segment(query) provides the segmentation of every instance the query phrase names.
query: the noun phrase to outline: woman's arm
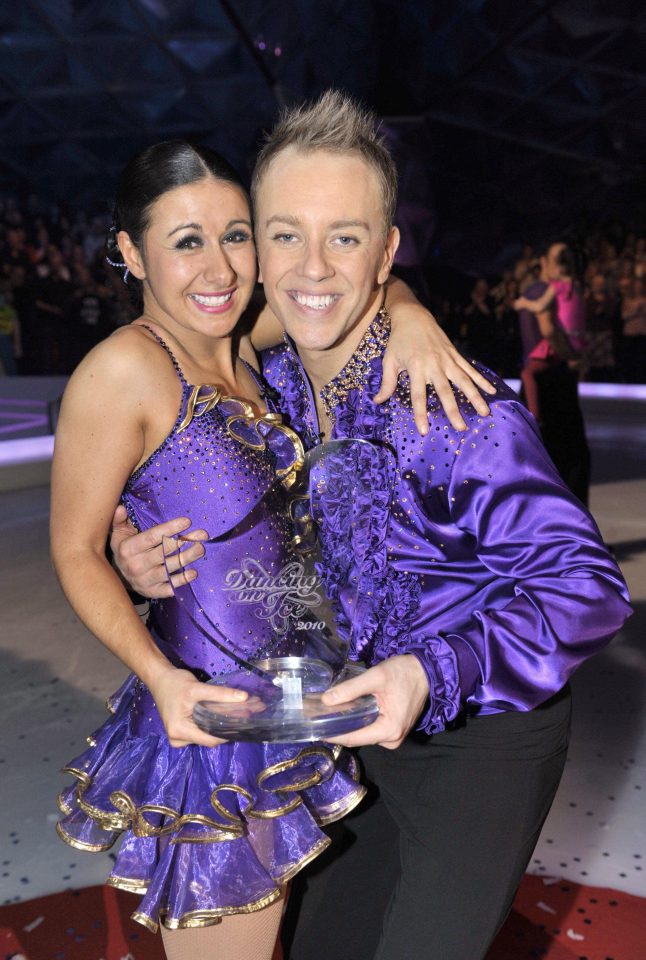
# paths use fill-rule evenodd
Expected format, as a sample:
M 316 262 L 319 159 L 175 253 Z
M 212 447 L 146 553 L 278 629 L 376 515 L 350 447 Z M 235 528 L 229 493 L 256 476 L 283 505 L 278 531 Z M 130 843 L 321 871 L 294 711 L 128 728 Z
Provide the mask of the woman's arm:
M 391 277 L 387 282 L 387 305 L 393 321 L 391 338 L 384 356 L 382 386 L 374 400 L 385 402 L 395 390 L 399 374 L 405 370 L 410 375 L 411 397 L 417 427 L 421 434 L 428 433 L 427 385 L 432 384 L 453 426 L 461 431 L 467 428 L 458 409 L 452 385 L 463 393 L 479 414 L 486 415 L 490 409 L 478 390 L 494 395 L 495 389 L 455 348 L 429 311 L 422 306 L 407 285 L 396 277 Z M 284 332 L 281 323 L 265 302 L 260 310 L 250 333 L 251 343 L 258 352 L 280 343 Z
M 281 323 L 267 303 L 260 300 L 256 294 L 245 315 L 245 319 L 248 319 L 249 308 L 253 313 L 255 303 L 256 316 L 251 319 L 252 325 L 249 331 L 249 338 L 254 349 L 259 353 L 282 342 L 284 329 Z
M 126 480 L 145 452 L 147 410 L 154 409 L 155 390 L 160 385 L 151 368 L 149 350 L 142 364 L 142 347 L 131 347 L 132 334 L 124 332 L 93 349 L 74 374 L 65 393 L 57 431 L 52 476 L 51 544 L 53 563 L 69 602 L 86 626 L 148 686 L 158 706 L 172 746 L 180 746 L 190 742 L 214 746 L 218 741 L 201 733 L 191 720 L 192 709 L 196 701 L 204 698 L 204 687 L 188 672 L 175 669 L 161 653 L 138 616 L 120 580 L 105 557 L 105 544 L 113 514 Z
M 455 398 L 454 388 L 461 391 L 477 412 L 483 416 L 489 414 L 489 408 L 478 388 L 491 395 L 497 391 L 453 345 L 430 312 L 422 306 L 407 285 L 396 277 L 390 277 L 387 286 L 386 303 L 393 322 L 391 335 L 383 360 L 383 376 L 381 388 L 374 398 L 377 403 L 385 402 L 395 390 L 399 374 L 404 371 L 409 373 L 411 399 L 416 426 L 421 435 L 425 435 L 429 432 L 427 397 L 427 385 L 432 384 L 451 424 L 460 431 L 467 429 Z
M 522 296 L 514 301 L 513 306 L 516 311 L 526 309 L 533 313 L 538 314 L 546 310 L 553 301 L 557 292 L 554 287 L 549 285 L 543 295 L 537 299 L 529 299 Z

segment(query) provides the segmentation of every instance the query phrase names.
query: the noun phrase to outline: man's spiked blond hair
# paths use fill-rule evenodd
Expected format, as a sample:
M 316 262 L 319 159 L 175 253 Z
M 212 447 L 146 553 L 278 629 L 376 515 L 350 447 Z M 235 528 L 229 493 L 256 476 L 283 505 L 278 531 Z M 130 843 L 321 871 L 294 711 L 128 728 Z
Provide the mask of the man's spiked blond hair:
M 256 208 L 259 185 L 275 157 L 286 148 L 292 146 L 305 153 L 320 150 L 341 154 L 357 154 L 376 172 L 382 193 L 385 230 L 387 234 L 393 223 L 397 199 L 397 171 L 393 160 L 378 129 L 375 115 L 358 104 L 348 95 L 336 90 L 328 90 L 315 101 L 284 109 L 274 127 L 268 134 L 257 158 L 252 178 L 251 193 L 253 203 Z

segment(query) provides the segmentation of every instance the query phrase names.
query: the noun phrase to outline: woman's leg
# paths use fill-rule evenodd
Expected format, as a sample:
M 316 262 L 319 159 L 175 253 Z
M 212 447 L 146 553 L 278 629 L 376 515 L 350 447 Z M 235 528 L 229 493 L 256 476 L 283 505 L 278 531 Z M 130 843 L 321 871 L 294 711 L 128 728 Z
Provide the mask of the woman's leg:
M 251 913 L 224 917 L 222 922 L 206 927 L 192 929 L 168 930 L 162 927 L 161 933 L 167 960 L 252 960 L 269 960 L 273 957 L 285 896 L 265 908 Z
M 521 370 L 521 378 L 527 407 L 538 422 L 541 420 L 541 413 L 539 397 L 539 389 L 537 379 L 537 375 L 548 369 L 549 365 L 544 361 L 537 359 L 529 358 L 526 363 L 525 367 Z

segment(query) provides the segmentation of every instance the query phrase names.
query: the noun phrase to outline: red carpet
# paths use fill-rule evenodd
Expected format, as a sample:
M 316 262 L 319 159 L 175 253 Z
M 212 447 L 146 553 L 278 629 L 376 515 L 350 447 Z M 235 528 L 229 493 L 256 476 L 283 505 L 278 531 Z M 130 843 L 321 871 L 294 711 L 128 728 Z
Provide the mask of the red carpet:
M 610 890 L 582 886 L 564 881 L 546 881 L 541 877 L 526 876 L 507 922 L 488 955 L 488 960 L 524 960 L 529 957 L 550 960 L 646 960 L 646 900 Z M 160 940 L 128 917 L 139 898 L 107 887 L 94 887 L 75 891 L 68 891 L 38 899 L 0 907 L 0 960 L 164 960 Z

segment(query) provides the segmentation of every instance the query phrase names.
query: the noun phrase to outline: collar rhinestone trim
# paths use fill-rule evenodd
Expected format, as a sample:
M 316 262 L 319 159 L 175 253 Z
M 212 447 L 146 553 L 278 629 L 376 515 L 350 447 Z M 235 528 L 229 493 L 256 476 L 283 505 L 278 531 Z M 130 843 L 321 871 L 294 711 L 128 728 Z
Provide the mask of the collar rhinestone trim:
M 371 370 L 371 361 L 382 356 L 389 339 L 391 330 L 391 318 L 385 306 L 382 306 L 361 341 L 357 349 L 338 375 L 321 389 L 320 396 L 326 413 L 331 421 L 335 421 L 335 409 L 346 400 L 349 392 L 354 389 L 361 389 L 365 387 Z

